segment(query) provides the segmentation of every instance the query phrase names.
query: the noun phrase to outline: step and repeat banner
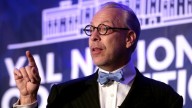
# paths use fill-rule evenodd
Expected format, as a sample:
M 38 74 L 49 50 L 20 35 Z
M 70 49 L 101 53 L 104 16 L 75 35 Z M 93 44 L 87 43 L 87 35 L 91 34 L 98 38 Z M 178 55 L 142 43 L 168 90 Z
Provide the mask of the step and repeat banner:
M 36 61 L 42 81 L 38 93 L 39 108 L 45 108 L 48 95 L 52 84 L 68 81 L 77 78 L 86 76 L 92 74 L 96 68 L 92 62 L 88 46 L 88 37 L 84 34 L 82 30 L 89 22 L 98 9 L 100 5 L 111 0 L 40 0 L 0 0 L 0 86 L 0 108 L 10 108 L 13 103 L 17 101 L 19 94 L 14 80 L 13 71 L 15 67 L 18 68 L 27 65 L 27 60 L 25 56 L 25 51 L 30 50 Z M 136 50 L 132 58 L 136 66 L 145 76 L 164 82 L 172 86 L 184 99 L 184 108 L 192 108 L 192 0 L 112 0 L 130 6 L 137 15 L 140 21 L 142 30 L 139 42 Z

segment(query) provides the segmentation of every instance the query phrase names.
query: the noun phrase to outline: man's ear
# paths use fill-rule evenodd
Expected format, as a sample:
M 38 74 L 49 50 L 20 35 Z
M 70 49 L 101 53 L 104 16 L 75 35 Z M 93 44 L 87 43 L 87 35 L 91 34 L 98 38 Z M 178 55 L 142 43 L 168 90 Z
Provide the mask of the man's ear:
M 133 45 L 136 39 L 136 34 L 133 30 L 129 30 L 126 38 L 126 47 L 128 48 L 132 45 Z

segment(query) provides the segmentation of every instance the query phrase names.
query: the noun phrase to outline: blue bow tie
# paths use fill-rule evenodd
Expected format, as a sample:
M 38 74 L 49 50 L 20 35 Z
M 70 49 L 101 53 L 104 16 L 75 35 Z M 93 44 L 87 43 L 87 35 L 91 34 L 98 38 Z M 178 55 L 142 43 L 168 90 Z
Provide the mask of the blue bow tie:
M 111 73 L 107 73 L 101 72 L 99 70 L 99 75 L 97 80 L 101 85 L 106 84 L 111 81 L 115 81 L 120 82 L 118 81 L 122 80 L 123 77 L 122 72 Z

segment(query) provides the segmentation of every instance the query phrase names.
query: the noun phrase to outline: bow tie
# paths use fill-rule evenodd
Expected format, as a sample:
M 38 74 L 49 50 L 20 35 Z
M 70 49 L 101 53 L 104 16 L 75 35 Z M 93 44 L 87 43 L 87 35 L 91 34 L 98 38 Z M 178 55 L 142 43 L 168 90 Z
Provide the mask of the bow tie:
M 106 84 L 111 81 L 115 81 L 120 82 L 118 81 L 122 80 L 123 76 L 123 73 L 121 72 L 112 73 L 108 73 L 100 72 L 99 70 L 99 75 L 97 80 L 101 85 Z

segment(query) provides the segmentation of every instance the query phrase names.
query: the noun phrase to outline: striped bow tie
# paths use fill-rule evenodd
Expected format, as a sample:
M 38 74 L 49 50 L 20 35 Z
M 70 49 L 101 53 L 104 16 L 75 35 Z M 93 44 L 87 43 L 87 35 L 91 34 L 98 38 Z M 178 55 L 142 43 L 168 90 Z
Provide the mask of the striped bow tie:
M 118 82 L 123 79 L 123 75 L 122 72 L 108 73 L 100 72 L 99 70 L 99 75 L 97 81 L 102 85 L 104 85 L 111 81 L 117 81 Z

